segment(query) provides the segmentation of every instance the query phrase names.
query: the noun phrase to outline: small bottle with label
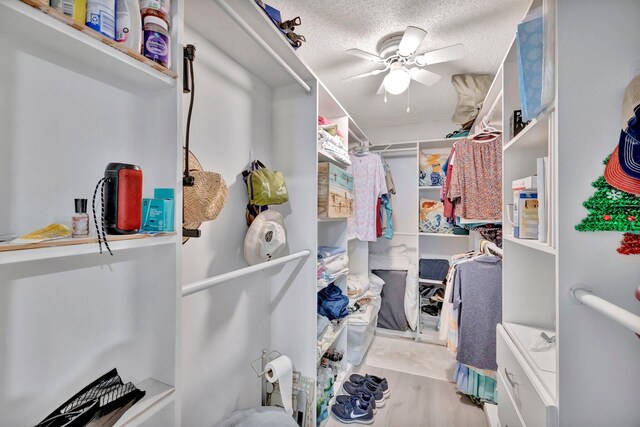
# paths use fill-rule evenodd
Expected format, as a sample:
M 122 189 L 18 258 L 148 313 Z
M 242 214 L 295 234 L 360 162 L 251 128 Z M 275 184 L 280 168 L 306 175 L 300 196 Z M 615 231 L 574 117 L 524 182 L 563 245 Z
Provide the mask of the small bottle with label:
M 85 237 L 89 235 L 89 216 L 87 213 L 87 199 L 75 199 L 75 213 L 72 217 L 71 232 L 72 230 L 72 237 Z
M 165 67 L 168 67 L 170 63 L 170 38 L 168 30 L 168 26 L 166 22 L 160 18 L 153 16 L 146 16 L 143 21 L 143 55 L 149 59 L 160 64 Z

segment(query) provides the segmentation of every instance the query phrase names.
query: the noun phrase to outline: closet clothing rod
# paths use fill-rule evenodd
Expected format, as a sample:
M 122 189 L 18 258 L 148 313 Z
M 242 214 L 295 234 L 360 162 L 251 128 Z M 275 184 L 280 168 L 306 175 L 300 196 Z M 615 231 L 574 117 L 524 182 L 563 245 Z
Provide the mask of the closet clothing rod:
M 638 334 L 640 334 L 640 316 L 630 312 L 597 296 L 593 295 L 589 290 L 582 288 L 577 288 L 571 290 L 573 296 L 581 303 L 597 311 Z
M 408 148 L 388 149 L 384 149 L 378 152 L 379 154 L 393 152 L 398 152 L 411 151 L 415 152 L 416 151 L 416 147 L 410 147 Z M 375 147 L 371 147 L 374 149 L 375 149 Z M 377 151 L 372 151 L 375 152 Z
M 185 297 L 225 282 L 257 272 L 272 268 L 289 262 L 298 259 L 307 257 L 311 254 L 311 250 L 304 250 L 286 256 L 240 269 L 208 278 L 204 280 L 185 285 L 182 288 L 182 296 Z
M 230 7 L 225 0 L 216 0 L 217 4 L 224 10 L 227 15 L 231 18 L 253 39 L 289 74 L 294 78 L 299 85 L 303 88 L 306 93 L 311 93 L 312 91 L 311 87 L 274 51 L 242 18 L 237 12 Z

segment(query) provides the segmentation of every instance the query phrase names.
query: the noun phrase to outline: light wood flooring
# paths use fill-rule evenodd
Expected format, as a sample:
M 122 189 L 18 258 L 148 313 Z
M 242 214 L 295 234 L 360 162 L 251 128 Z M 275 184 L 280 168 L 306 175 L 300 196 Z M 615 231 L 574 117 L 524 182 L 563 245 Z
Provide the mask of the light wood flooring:
M 372 425 L 378 427 L 487 427 L 483 410 L 470 402 L 466 396 L 457 393 L 455 383 L 404 372 L 367 365 L 366 358 L 364 363 L 355 371 L 362 374 L 367 373 L 387 378 L 391 391 L 390 395 L 387 399 L 384 407 L 378 409 Z M 325 427 L 339 427 L 344 425 L 331 416 Z

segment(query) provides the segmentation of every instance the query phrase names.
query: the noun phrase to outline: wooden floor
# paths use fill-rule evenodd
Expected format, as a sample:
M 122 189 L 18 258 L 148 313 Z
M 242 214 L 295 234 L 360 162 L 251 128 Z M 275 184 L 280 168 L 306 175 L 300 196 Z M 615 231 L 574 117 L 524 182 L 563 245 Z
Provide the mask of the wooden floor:
M 364 364 L 356 371 L 360 373 L 369 373 L 387 378 L 391 392 L 385 403 L 384 407 L 378 409 L 372 425 L 378 427 L 486 427 L 485 415 L 482 409 L 474 405 L 464 396 L 456 392 L 455 384 L 450 382 L 402 372 L 370 366 Z M 331 415 L 325 427 L 337 427 L 346 425 L 341 423 Z

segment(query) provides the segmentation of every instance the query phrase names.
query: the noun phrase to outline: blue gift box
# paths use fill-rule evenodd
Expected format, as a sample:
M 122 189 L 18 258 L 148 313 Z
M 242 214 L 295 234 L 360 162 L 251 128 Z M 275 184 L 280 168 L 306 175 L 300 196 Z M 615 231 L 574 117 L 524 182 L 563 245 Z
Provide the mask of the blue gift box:
M 543 17 L 539 16 L 528 20 L 518 25 L 516 37 L 519 80 L 521 104 L 522 104 L 522 121 L 526 122 L 537 117 L 542 110 L 544 41 L 543 26 Z

